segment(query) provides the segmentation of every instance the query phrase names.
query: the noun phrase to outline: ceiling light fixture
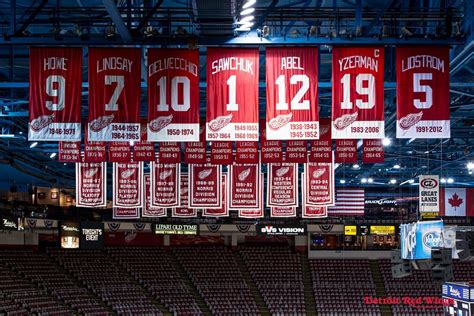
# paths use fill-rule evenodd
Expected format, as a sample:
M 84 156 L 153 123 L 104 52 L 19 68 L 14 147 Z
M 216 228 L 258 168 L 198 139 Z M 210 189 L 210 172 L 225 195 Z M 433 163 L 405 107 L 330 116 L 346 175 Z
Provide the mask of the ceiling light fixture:
M 256 0 L 248 0 L 242 7 L 242 9 L 246 9 L 252 6 L 256 3 Z
M 246 8 L 248 9 L 243 9 L 245 10 L 241 11 L 240 15 L 243 16 L 249 15 L 253 13 L 255 10 L 255 8 Z
M 398 164 L 396 164 L 392 167 L 395 169 L 399 169 L 402 167 Z
M 451 184 L 454 183 L 454 179 L 452 178 L 448 178 L 447 181 L 447 183 Z
M 52 159 L 56 157 L 57 153 L 51 153 L 49 157 Z
M 397 180 L 395 179 L 391 179 L 390 182 L 390 184 L 396 184 L 397 182 Z
M 33 148 L 37 146 L 38 144 L 38 142 L 34 142 L 30 144 L 30 148 Z
M 360 165 L 358 164 L 353 164 L 352 168 L 353 166 L 353 169 L 359 169 L 360 167 Z
M 389 138 L 384 138 L 382 141 L 383 146 L 390 146 L 391 143 L 391 139 Z
M 340 181 L 341 184 L 345 184 L 346 182 L 346 180 L 342 179 Z
M 368 183 L 373 183 L 373 178 L 369 178 L 367 179 Z

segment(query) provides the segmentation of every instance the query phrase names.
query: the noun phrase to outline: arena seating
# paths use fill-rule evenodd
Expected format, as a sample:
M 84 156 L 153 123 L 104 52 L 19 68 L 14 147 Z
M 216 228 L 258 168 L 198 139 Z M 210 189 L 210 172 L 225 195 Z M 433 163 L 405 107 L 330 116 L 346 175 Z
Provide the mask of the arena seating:
M 323 315 L 367 315 L 371 316 L 380 315 L 379 305 L 366 305 L 363 297 L 368 296 L 372 297 L 376 296 L 376 292 L 368 260 L 328 260 L 309 260 L 312 276 L 314 293 L 318 314 Z
M 189 246 L 177 247 L 173 250 L 178 260 L 188 274 L 190 278 L 209 307 L 213 315 L 258 315 L 258 308 L 248 286 L 244 280 L 233 254 L 229 249 L 223 246 Z
M 0 253 L 0 263 L 19 273 L 42 289 L 47 291 L 59 301 L 54 304 L 60 306 L 62 302 L 78 312 L 90 315 L 99 315 L 108 313 L 106 308 L 93 296 L 85 288 L 81 287 L 74 282 L 71 276 L 58 269 L 57 265 L 43 254 L 29 250 L 2 250 Z M 65 308 L 65 313 L 69 310 Z
M 271 313 L 275 315 L 301 315 L 305 314 L 304 289 L 302 267 L 300 255 L 292 252 L 288 246 L 271 246 L 265 245 L 264 247 L 260 246 L 243 246 L 238 249 L 252 277 L 264 299 Z
M 56 249 L 48 249 L 51 256 L 55 258 L 61 266 L 71 273 L 105 302 L 118 314 L 147 314 L 162 315 L 161 311 L 144 293 L 142 288 L 130 280 L 129 275 L 118 267 L 116 263 L 104 252 L 97 250 L 77 250 L 71 251 Z
M 390 260 L 380 260 L 379 263 L 380 268 L 384 281 L 386 291 L 388 296 L 397 297 L 402 297 L 406 296 L 413 297 L 440 297 L 441 287 L 441 282 L 435 282 L 432 278 L 432 274 L 431 270 L 413 270 L 411 275 L 403 278 L 393 278 L 391 271 L 391 264 Z M 441 305 L 434 305 L 429 308 L 422 309 L 410 306 L 407 304 L 397 304 L 392 306 L 393 315 L 409 315 L 443 315 L 443 309 Z
M 188 287 L 182 279 L 176 267 L 176 262 L 164 248 L 156 247 L 132 247 L 122 248 L 114 247 L 106 250 L 113 257 L 143 286 L 147 289 L 171 311 L 175 315 L 202 315 L 200 308 L 194 299 Z

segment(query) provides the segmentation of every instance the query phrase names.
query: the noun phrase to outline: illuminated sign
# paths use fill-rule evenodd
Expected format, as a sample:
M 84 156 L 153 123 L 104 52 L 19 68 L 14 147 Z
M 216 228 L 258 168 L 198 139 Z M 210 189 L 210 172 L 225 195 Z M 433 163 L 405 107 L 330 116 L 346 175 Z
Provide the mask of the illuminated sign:
M 353 225 L 354 226 L 344 226 L 344 235 L 351 236 L 356 236 L 357 234 L 357 226 Z
M 392 226 L 370 226 L 370 234 L 373 235 L 394 235 L 395 233 L 395 226 L 391 225 Z
M 155 224 L 154 226 L 154 230 L 155 234 L 177 235 L 196 235 L 198 234 L 199 226 L 195 224 Z

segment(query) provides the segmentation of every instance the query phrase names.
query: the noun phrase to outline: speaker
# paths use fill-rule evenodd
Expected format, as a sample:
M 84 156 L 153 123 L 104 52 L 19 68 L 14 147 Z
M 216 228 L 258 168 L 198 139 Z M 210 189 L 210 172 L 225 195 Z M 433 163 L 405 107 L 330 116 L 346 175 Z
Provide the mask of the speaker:
M 431 251 L 431 260 L 434 266 L 439 264 L 442 265 L 448 265 L 452 264 L 452 249 L 450 248 L 432 248 Z
M 392 250 L 391 253 L 391 262 L 392 264 L 396 264 L 403 263 L 403 259 L 401 257 L 401 251 L 399 250 Z
M 473 238 L 474 233 L 470 231 L 456 231 L 456 248 L 460 260 L 469 260 L 473 259 L 474 253 L 474 236 Z
M 431 260 L 427 259 L 429 260 L 415 260 L 411 261 L 411 263 L 414 269 L 417 270 L 431 270 L 432 268 L 432 264 Z
M 432 270 L 432 276 L 433 280 L 437 281 L 441 281 L 446 282 L 444 281 L 449 281 L 453 278 L 453 274 L 452 265 L 443 266 L 441 265 L 436 265 Z
M 412 271 L 410 262 L 408 261 L 403 261 L 405 262 L 395 265 L 394 264 L 391 268 L 392 272 L 392 277 L 395 278 L 402 278 L 411 275 Z

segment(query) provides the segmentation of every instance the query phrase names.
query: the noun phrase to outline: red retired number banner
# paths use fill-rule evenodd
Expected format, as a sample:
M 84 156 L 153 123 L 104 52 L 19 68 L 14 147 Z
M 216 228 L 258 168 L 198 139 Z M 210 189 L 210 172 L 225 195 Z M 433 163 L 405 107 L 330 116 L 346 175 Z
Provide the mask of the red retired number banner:
M 334 205 L 334 165 L 331 163 L 308 163 L 304 165 L 304 172 L 306 177 L 303 183 L 305 192 L 305 206 L 329 206 Z
M 228 189 L 229 185 L 228 182 L 227 173 L 223 173 L 222 176 L 222 207 L 219 209 L 211 209 L 207 208 L 203 209 L 203 211 L 202 216 L 207 217 L 224 217 L 229 216 L 228 195 Z
M 296 217 L 296 207 L 286 206 L 279 206 L 275 207 L 272 207 L 270 208 L 271 212 L 271 217 Z
M 206 126 L 206 140 L 211 141 L 217 140 L 232 141 L 258 141 L 258 96 L 259 62 L 259 49 L 225 48 L 208 48 L 207 53 L 207 103 Z
M 150 203 L 151 203 L 150 198 L 151 185 L 150 178 L 150 174 L 144 174 L 144 183 L 143 187 L 144 189 L 143 196 L 143 200 L 142 217 L 166 217 L 167 213 L 165 208 L 157 207 L 152 207 Z
M 88 50 L 89 56 L 89 112 L 88 135 L 90 141 L 140 141 L 140 122 L 139 118 L 140 108 L 141 54 L 141 50 L 136 48 L 91 48 Z
M 329 163 L 332 162 L 332 149 L 331 126 L 331 119 L 327 118 L 322 118 L 324 119 L 320 119 L 320 136 L 319 140 L 312 140 L 311 142 L 309 156 L 308 158 L 309 162 L 325 162 Z
M 327 207 L 323 206 L 308 206 L 305 204 L 305 200 L 303 197 L 302 202 L 302 218 L 323 218 L 327 217 Z M 306 192 L 305 185 L 302 185 L 302 196 L 306 196 Z M 301 173 L 301 180 L 303 184 L 306 178 L 306 177 L 305 173 Z
M 113 163 L 113 207 L 142 207 L 143 179 L 143 162 L 131 162 L 127 163 Z
M 151 183 L 151 207 L 175 207 L 180 205 L 180 189 L 179 185 L 180 177 L 180 164 L 165 164 L 154 161 L 151 164 L 151 175 L 150 179 Z
M 106 163 L 76 163 L 76 206 L 81 207 L 105 207 L 107 202 L 106 193 L 106 185 L 107 181 L 106 174 Z
M 148 141 L 178 141 L 182 142 L 195 141 L 199 141 L 199 50 L 171 49 L 148 49 Z
M 222 167 L 217 165 L 190 165 L 190 188 L 189 208 L 205 208 L 222 209 Z
M 375 140 L 363 140 L 363 146 L 362 159 L 363 163 L 383 163 L 384 161 L 384 149 L 383 144 L 381 139 L 376 139 L 378 140 L 373 139 Z
M 319 139 L 318 99 L 317 91 L 318 81 L 318 51 L 317 47 L 289 48 L 266 48 L 266 83 L 267 105 L 266 117 L 267 139 L 271 140 L 304 139 Z
M 187 173 L 182 173 L 181 175 L 180 188 L 180 206 L 176 208 L 172 208 L 172 217 L 196 217 L 197 215 L 197 209 L 193 208 L 189 208 L 189 178 Z
M 243 218 L 260 218 L 264 217 L 264 213 L 263 202 L 262 192 L 259 192 L 258 197 L 258 207 L 256 208 L 250 208 L 246 209 L 240 208 L 238 212 L 238 217 Z M 263 185 L 263 174 L 260 174 L 260 178 L 259 180 Z
M 259 198 L 262 194 L 263 189 L 260 182 L 260 167 L 259 163 L 254 165 L 231 165 L 229 168 L 230 190 L 229 207 L 232 209 L 259 208 Z
M 450 138 L 450 120 L 449 61 L 449 47 L 422 46 L 424 47 L 397 47 L 396 56 L 397 102 L 397 138 Z
M 139 218 L 139 208 L 128 208 L 118 207 L 114 207 L 113 210 L 113 219 L 134 219 Z
M 79 142 L 59 142 L 58 159 L 59 162 L 80 162 L 81 160 L 81 143 Z
M 332 109 L 332 138 L 337 139 L 372 139 L 384 138 L 384 47 L 334 47 L 332 53 L 333 57 L 332 62 L 332 94 L 333 98 Z
M 58 140 L 81 141 L 81 104 L 82 74 L 82 48 L 30 48 L 30 54 L 29 125 L 28 141 L 54 141 Z
M 298 170 L 298 165 L 294 163 L 285 163 L 281 164 L 268 164 L 267 183 L 267 207 L 284 206 L 298 207 L 298 180 L 297 176 Z

